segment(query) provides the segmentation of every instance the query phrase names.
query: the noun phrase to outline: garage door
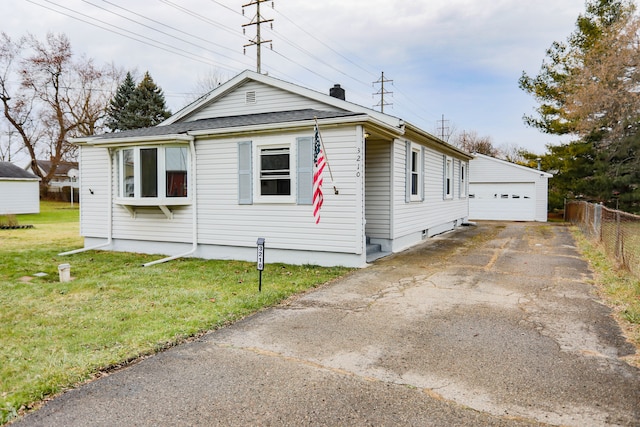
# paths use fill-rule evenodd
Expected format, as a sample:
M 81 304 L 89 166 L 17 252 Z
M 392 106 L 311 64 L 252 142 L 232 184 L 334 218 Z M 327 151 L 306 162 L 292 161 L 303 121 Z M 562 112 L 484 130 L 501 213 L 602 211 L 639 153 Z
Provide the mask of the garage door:
M 531 221 L 535 221 L 535 183 L 470 183 L 469 194 L 470 219 L 487 220 L 498 220 Z

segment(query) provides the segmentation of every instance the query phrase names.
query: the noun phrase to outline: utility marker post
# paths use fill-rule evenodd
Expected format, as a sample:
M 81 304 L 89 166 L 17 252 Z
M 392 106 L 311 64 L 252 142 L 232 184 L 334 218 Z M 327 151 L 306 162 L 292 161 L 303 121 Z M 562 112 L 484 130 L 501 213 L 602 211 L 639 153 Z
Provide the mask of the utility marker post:
M 262 282 L 262 272 L 264 269 L 264 250 L 265 238 L 257 238 L 257 269 L 259 272 L 259 292 L 261 292 Z

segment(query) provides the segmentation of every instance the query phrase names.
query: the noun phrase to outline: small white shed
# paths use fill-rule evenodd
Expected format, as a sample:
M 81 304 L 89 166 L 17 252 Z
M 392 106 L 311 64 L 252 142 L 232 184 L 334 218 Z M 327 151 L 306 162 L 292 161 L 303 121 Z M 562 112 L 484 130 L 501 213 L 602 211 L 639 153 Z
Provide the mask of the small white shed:
M 40 213 L 39 198 L 39 184 L 40 178 L 33 174 L 9 162 L 0 162 L 0 215 Z
M 469 163 L 469 219 L 486 220 L 531 221 L 546 222 L 547 218 L 548 186 L 548 181 L 553 175 L 539 170 L 526 167 L 481 154 L 475 154 L 475 158 Z

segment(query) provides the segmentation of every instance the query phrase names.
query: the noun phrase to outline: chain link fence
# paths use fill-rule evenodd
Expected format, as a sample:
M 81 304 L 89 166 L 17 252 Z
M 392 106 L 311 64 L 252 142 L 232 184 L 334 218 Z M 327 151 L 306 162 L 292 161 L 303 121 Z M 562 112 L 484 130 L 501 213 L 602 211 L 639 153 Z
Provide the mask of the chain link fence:
M 608 256 L 616 260 L 618 264 L 629 270 L 636 277 L 640 278 L 640 216 L 606 208 L 599 204 L 595 204 L 582 201 L 569 201 L 565 207 L 565 220 L 581 228 L 582 232 L 603 245 Z

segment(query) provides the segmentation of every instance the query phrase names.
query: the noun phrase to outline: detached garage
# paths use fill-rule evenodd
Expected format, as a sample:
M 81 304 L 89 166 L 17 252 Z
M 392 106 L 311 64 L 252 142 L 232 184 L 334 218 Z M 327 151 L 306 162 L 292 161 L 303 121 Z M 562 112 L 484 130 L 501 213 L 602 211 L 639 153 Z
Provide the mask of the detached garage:
M 40 178 L 9 162 L 0 162 L 0 215 L 38 213 L 40 212 L 39 197 L 39 184 Z
M 479 220 L 537 221 L 546 223 L 547 217 L 548 181 L 553 175 L 539 170 L 526 167 L 481 154 L 475 154 L 475 158 L 469 162 L 469 218 Z

